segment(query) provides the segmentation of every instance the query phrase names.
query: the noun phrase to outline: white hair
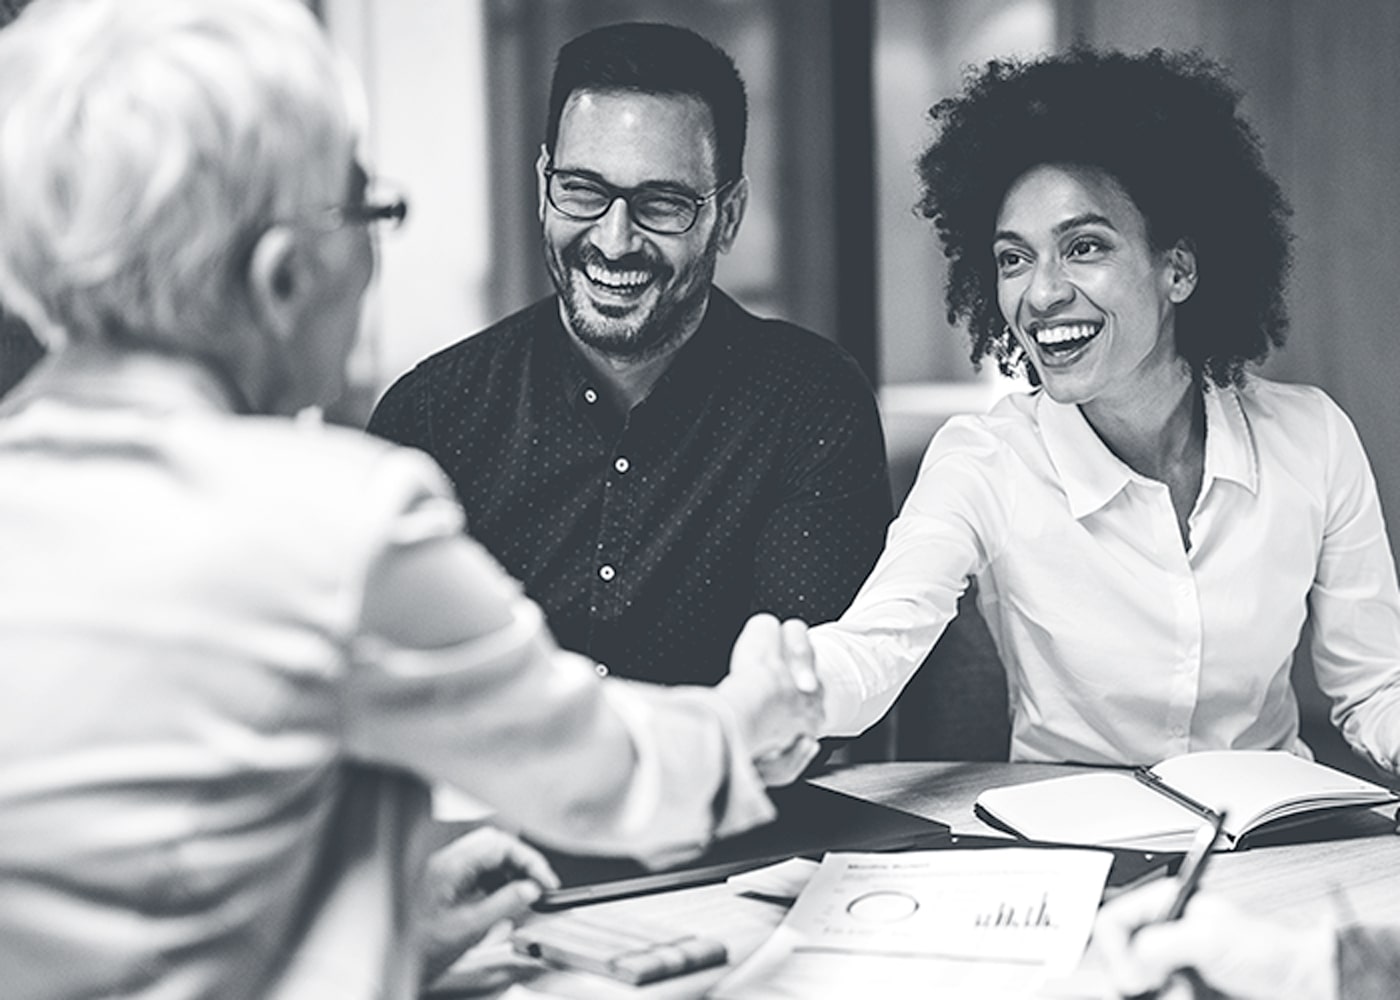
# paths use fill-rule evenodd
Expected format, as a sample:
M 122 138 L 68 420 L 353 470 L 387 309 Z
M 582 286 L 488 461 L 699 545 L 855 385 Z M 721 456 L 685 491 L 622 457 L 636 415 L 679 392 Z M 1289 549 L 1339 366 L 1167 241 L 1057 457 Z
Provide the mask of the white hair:
M 229 310 L 246 308 L 240 290 L 251 246 L 267 225 L 343 200 L 365 109 L 352 73 L 330 47 L 312 14 L 297 0 L 38 0 L 0 34 L 0 298 L 38 329 L 58 328 L 75 340 L 101 338 L 229 360 Z

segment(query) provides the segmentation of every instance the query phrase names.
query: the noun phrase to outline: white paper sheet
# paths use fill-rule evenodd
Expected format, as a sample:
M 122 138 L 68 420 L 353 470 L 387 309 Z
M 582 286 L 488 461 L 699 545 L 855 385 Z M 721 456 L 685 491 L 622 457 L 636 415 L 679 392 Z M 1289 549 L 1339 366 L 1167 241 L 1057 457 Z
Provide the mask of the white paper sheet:
M 1032 996 L 1048 978 L 1070 973 L 1083 954 L 1111 863 L 1111 855 L 1103 851 L 1009 848 L 992 850 L 906 852 L 897 854 L 830 853 L 773 936 L 710 994 L 718 1000 L 820 1000 L 827 997 L 927 998 L 932 997 L 1004 998 Z

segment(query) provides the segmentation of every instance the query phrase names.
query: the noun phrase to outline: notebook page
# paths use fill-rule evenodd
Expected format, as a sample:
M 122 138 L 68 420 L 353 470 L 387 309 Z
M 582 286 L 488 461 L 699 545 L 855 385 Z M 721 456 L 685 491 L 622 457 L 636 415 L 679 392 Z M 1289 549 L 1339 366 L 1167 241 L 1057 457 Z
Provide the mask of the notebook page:
M 987 790 L 978 795 L 978 804 L 1028 839 L 1074 844 L 1129 845 L 1158 838 L 1193 834 L 1201 818 L 1135 780 L 1130 772 L 1108 772 L 1080 774 Z
M 1167 783 L 1212 809 L 1228 809 L 1230 814 L 1227 831 L 1236 835 L 1264 821 L 1312 808 L 1358 803 L 1383 802 L 1394 797 L 1383 787 L 1283 751 L 1226 751 L 1201 751 L 1169 759 L 1151 768 Z

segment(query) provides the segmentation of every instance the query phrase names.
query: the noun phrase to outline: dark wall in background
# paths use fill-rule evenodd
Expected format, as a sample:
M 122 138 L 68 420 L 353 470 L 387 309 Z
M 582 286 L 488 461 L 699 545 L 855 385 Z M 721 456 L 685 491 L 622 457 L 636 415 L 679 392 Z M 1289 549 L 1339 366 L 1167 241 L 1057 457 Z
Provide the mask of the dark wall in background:
M 718 44 L 733 57 L 749 89 L 750 121 L 746 168 L 751 188 L 750 207 L 735 249 L 720 261 L 716 282 L 751 309 L 795 321 L 843 344 L 875 378 L 875 272 L 870 79 L 872 0 L 589 0 L 488 0 L 488 84 L 490 105 L 501 110 L 492 122 L 491 177 L 495 231 L 531 236 L 500 239 L 492 290 L 494 312 L 503 316 L 551 290 L 538 247 L 537 197 L 533 167 L 544 133 L 547 93 L 555 55 L 565 41 L 593 27 L 626 20 L 666 21 L 690 27 Z
M 1134 49 L 1152 46 L 1198 47 L 1228 65 L 1246 94 L 1245 109 L 1264 141 L 1266 159 L 1292 202 L 1296 235 L 1294 268 L 1289 299 L 1292 329 L 1287 345 L 1264 368 L 1270 377 L 1319 385 L 1337 399 L 1355 423 L 1372 461 L 1395 552 L 1400 538 L 1400 356 L 1395 333 L 1400 267 L 1400 113 L 1400 5 L 1392 0 L 1349 0 L 1345 3 L 1276 0 L 1065 0 L 1061 24 L 1070 38 Z M 1295 664 L 1294 679 L 1303 707 L 1304 737 L 1324 760 L 1366 773 L 1326 721 L 1327 705 L 1314 682 L 1305 640 Z
M 1271 377 L 1320 385 L 1336 398 L 1355 421 L 1373 462 L 1394 545 L 1400 536 L 1400 360 L 1396 289 L 1400 284 L 1400 5 L 1392 0 L 1349 0 L 1345 4 L 1300 0 L 1065 0 L 1060 21 L 1067 38 L 1138 50 L 1152 46 L 1197 47 L 1228 65 L 1246 94 L 1245 109 L 1262 137 L 1266 159 L 1294 206 L 1296 242 L 1289 301 L 1292 328 L 1288 343 L 1264 369 Z

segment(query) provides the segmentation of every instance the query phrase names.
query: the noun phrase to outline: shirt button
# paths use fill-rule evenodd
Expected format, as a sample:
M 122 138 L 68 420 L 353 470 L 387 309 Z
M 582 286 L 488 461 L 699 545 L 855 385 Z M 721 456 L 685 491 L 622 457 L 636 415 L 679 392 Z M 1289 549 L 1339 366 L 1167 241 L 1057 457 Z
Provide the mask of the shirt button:
M 615 568 L 609 564 L 603 564 L 598 570 L 599 577 L 605 582 L 613 580 L 616 575 Z
M 596 403 L 599 397 L 597 392 L 593 387 L 584 388 L 583 397 L 588 404 L 592 404 Z
M 609 668 L 605 665 L 601 663 L 596 663 L 594 669 L 596 674 L 601 677 L 607 677 L 609 674 Z
M 615 470 L 620 474 L 624 474 L 630 469 L 630 463 L 628 459 L 620 456 L 615 460 L 614 465 Z

